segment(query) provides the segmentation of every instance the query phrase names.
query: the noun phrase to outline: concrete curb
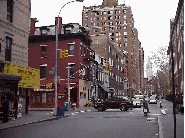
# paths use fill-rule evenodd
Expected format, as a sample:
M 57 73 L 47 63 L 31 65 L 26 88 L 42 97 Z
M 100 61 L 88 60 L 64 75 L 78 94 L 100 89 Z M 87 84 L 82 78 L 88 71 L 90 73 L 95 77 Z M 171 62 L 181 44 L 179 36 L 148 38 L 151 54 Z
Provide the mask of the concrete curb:
M 20 127 L 18 126 L 23 126 L 31 124 L 40 123 L 46 121 L 50 121 L 57 120 L 64 117 L 68 117 L 66 116 L 62 116 L 60 117 L 50 118 L 37 121 L 26 123 L 22 124 L 9 127 L 7 127 L 0 129 L 0 132 L 2 130 L 6 130 L 11 128 Z
M 11 128 L 20 127 L 18 126 L 23 126 L 31 124 L 40 123 L 46 121 L 50 121 L 57 120 L 61 118 L 68 117 L 70 115 L 72 115 L 72 113 L 62 116 L 59 116 L 51 118 L 41 120 L 27 123 L 22 124 L 9 127 L 7 127 L 0 129 L 0 132 L 2 130 L 6 130 Z M 84 113 L 82 112 L 92 111 L 90 110 L 81 110 L 83 111 L 78 111 L 76 112 L 81 113 L 81 112 Z
M 163 138 L 163 132 L 161 123 L 160 118 L 158 115 L 158 124 L 159 134 L 159 138 Z

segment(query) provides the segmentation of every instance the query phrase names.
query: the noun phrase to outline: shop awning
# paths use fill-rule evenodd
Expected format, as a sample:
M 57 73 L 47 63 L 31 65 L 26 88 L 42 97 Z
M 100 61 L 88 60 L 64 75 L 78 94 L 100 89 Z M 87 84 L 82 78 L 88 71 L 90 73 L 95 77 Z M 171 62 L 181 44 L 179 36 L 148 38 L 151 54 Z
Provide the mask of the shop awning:
M 20 81 L 22 79 L 21 75 L 18 75 L 6 73 L 0 73 L 0 80 L 9 80 Z
M 106 86 L 99 84 L 101 88 L 102 87 L 106 92 L 109 92 L 109 90 Z

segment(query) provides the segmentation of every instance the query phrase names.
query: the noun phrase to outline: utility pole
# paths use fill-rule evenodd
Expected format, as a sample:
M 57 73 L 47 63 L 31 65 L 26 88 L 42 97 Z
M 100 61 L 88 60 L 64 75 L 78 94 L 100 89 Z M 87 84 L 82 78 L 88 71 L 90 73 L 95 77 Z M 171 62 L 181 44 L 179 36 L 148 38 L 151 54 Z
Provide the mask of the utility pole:
M 71 106 L 70 105 L 70 68 L 68 64 L 68 109 L 69 111 Z

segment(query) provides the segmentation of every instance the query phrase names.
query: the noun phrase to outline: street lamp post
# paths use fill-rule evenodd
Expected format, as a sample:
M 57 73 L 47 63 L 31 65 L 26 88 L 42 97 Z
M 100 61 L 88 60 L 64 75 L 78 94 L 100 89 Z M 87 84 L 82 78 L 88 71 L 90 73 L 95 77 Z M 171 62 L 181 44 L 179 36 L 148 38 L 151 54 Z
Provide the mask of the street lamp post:
M 63 5 L 59 12 L 58 17 L 58 22 L 56 28 L 56 52 L 55 67 L 55 75 L 54 79 L 55 85 L 55 106 L 53 111 L 53 115 L 57 115 L 57 109 L 58 105 L 57 104 L 57 98 L 58 98 L 57 94 L 58 96 L 57 91 L 57 80 L 58 82 L 57 77 L 57 56 L 58 42 L 58 38 L 59 24 L 59 16 L 62 9 L 68 4 L 74 2 L 82 2 L 85 0 L 77 0 L 73 1 L 67 2 L 64 6 Z

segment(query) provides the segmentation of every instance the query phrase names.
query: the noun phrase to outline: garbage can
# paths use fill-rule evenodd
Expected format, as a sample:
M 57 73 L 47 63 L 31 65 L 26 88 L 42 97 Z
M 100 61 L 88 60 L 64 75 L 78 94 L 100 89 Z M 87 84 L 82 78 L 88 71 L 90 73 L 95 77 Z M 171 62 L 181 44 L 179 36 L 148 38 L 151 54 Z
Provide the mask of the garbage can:
M 66 110 L 67 112 L 68 108 L 68 102 L 64 102 L 64 110 Z
M 57 116 L 64 116 L 64 111 L 65 113 L 64 108 L 59 108 L 58 106 L 57 111 Z

